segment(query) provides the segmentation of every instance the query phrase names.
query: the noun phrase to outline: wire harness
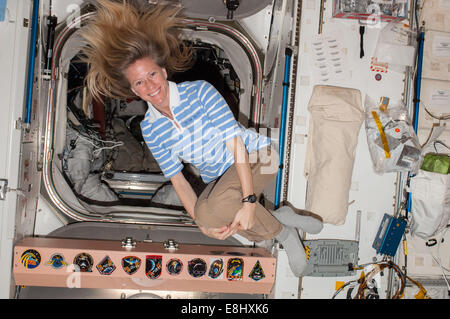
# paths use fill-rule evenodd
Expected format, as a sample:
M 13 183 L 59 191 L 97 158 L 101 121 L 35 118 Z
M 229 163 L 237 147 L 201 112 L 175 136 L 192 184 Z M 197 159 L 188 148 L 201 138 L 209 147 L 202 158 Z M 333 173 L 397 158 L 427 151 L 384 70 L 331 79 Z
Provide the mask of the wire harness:
M 399 266 L 390 260 L 382 260 L 382 261 L 360 265 L 354 266 L 350 264 L 349 268 L 353 270 L 360 270 L 364 269 L 368 266 L 372 266 L 372 269 L 366 274 L 362 273 L 359 279 L 348 281 L 335 292 L 331 299 L 335 299 L 337 295 L 343 291 L 347 287 L 349 287 L 347 294 L 347 299 L 379 299 L 379 296 L 375 279 L 375 276 L 380 273 L 383 274 L 383 271 L 387 269 L 391 269 L 395 272 L 400 283 L 391 299 L 401 299 L 404 295 L 405 288 L 408 280 L 418 287 L 419 291 L 415 296 L 416 299 L 431 299 L 427 294 L 426 289 L 417 281 L 406 275 Z M 353 290 L 356 290 L 356 294 L 352 297 Z

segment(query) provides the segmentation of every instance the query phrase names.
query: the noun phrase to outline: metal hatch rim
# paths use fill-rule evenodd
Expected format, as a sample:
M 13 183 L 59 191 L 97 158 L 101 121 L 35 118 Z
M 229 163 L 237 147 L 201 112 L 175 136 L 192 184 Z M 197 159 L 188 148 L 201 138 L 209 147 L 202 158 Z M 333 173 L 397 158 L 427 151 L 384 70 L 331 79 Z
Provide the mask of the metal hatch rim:
M 179 226 L 196 227 L 193 223 L 184 224 L 167 222 L 159 222 L 154 219 L 137 221 L 136 219 L 131 220 L 128 218 L 114 218 L 113 214 L 87 214 L 79 212 L 72 208 L 62 199 L 54 185 L 53 172 L 52 174 L 53 162 L 54 120 L 56 102 L 55 93 L 55 76 L 59 61 L 60 52 L 66 40 L 74 32 L 76 28 L 95 16 L 95 12 L 89 12 L 73 19 L 69 25 L 65 26 L 63 30 L 59 33 L 54 46 L 54 57 L 51 68 L 51 76 L 48 95 L 43 160 L 43 183 L 49 197 L 61 212 L 75 221 L 91 221 L 117 223 L 148 224 L 159 224 Z M 253 59 L 257 71 L 254 78 L 254 105 L 255 105 L 253 119 L 259 119 L 261 86 L 262 81 L 261 70 L 261 64 L 256 51 L 254 47 L 248 39 L 235 29 L 226 25 L 201 21 L 187 20 L 188 23 L 195 27 L 217 28 L 219 31 L 232 34 L 235 41 L 245 46 Z M 236 39 L 241 41 L 240 43 Z

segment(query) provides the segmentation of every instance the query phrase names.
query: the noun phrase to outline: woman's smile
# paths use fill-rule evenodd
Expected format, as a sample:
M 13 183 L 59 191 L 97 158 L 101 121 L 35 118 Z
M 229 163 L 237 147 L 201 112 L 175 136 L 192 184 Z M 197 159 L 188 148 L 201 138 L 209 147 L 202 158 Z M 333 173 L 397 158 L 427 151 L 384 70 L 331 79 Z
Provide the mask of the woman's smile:
M 129 82 L 133 92 L 142 99 L 150 103 L 157 109 L 162 112 L 169 110 L 169 89 L 166 70 L 158 65 L 150 58 L 147 57 L 137 60 L 126 69 L 125 74 Z

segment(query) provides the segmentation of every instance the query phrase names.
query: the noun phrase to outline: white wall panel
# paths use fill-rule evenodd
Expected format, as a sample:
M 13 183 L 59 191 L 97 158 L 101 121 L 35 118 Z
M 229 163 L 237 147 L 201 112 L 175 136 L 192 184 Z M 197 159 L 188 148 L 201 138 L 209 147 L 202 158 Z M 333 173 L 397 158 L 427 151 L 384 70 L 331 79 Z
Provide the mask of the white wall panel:
M 23 117 L 23 111 L 25 96 L 25 85 L 29 30 L 27 21 L 31 20 L 30 8 L 31 1 L 20 0 L 16 1 L 7 1 L 6 19 L 0 23 L 0 42 L 2 46 L 0 53 L 0 90 L 2 115 L 0 119 L 0 178 L 7 179 L 9 188 L 15 189 L 19 184 L 18 177 L 20 168 L 19 162 L 21 147 L 21 127 L 20 122 Z M 22 200 L 17 192 L 7 192 L 5 201 L 0 201 L 0 298 L 8 298 L 11 294 L 11 288 L 10 284 L 11 274 L 12 247 L 13 243 L 17 200 Z
M 309 121 L 309 114 L 307 107 L 314 85 L 321 84 L 359 89 L 361 93 L 363 105 L 366 93 L 373 97 L 388 96 L 392 100 L 401 99 L 404 89 L 404 75 L 389 69 L 385 73 L 371 71 L 371 58 L 374 54 L 379 32 L 384 23 L 375 27 L 366 27 L 364 37 L 364 57 L 360 59 L 360 39 L 358 22 L 331 18 L 331 1 L 327 1 L 324 16 L 323 35 L 337 40 L 342 58 L 344 75 L 324 81 L 315 71 L 314 62 L 313 42 L 319 40 L 318 29 L 320 6 L 310 1 L 304 1 L 300 40 L 295 117 L 295 133 L 292 152 L 288 199 L 300 208 L 304 208 L 307 183 L 304 173 L 304 168 Z M 366 138 L 364 122 L 360 128 L 352 179 L 352 184 L 349 194 L 349 207 L 345 224 L 340 226 L 325 224 L 322 233 L 315 235 L 308 235 L 305 239 L 333 239 L 354 240 L 357 223 L 357 212 L 361 211 L 359 263 L 369 263 L 376 255 L 376 251 L 371 247 L 382 218 L 385 213 L 392 215 L 394 211 L 394 202 L 396 173 L 376 174 L 373 169 Z M 334 294 L 337 281 L 350 281 L 353 277 L 302 277 L 301 298 L 330 298 Z M 374 79 L 377 73 L 381 73 L 381 80 Z M 355 277 L 359 277 L 360 271 Z

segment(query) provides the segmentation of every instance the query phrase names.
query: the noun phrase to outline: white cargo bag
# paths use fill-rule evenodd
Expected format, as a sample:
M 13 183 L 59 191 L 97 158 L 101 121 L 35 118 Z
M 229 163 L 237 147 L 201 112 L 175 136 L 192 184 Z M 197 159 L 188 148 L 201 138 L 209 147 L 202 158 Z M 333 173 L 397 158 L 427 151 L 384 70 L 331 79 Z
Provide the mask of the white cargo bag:
M 427 240 L 429 237 L 434 236 L 444 229 L 449 222 L 450 216 L 450 174 L 443 174 L 421 170 L 410 180 L 411 204 L 411 234 Z
M 354 162 L 356 146 L 361 125 L 364 119 L 364 110 L 362 106 L 360 90 L 340 87 L 316 85 L 309 102 L 308 109 L 311 114 L 309 126 L 308 140 L 305 165 L 305 175 L 308 181 L 306 203 L 306 209 L 322 217 L 324 223 L 339 225 L 344 224 L 348 209 L 348 201 Z

